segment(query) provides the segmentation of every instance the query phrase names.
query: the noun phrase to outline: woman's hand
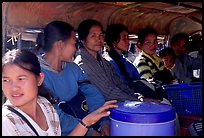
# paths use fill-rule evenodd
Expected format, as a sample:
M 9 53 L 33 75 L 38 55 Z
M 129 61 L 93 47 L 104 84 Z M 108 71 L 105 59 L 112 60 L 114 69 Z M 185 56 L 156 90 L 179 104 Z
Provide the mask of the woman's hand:
M 86 126 L 90 126 L 94 124 L 103 117 L 105 117 L 109 115 L 110 115 L 110 111 L 107 110 L 111 108 L 117 108 L 118 106 L 114 104 L 117 103 L 117 100 L 111 100 L 109 101 L 108 101 L 101 107 L 89 114 L 85 117 L 83 118 L 81 123 L 78 123 L 78 124 L 74 130 L 68 135 L 71 136 L 84 136 L 88 130 L 88 127 Z M 94 136 L 107 135 L 108 135 L 106 129 L 105 132 L 101 133 L 100 133 L 94 130 L 92 135 Z
M 94 124 L 103 117 L 109 116 L 110 115 L 110 111 L 107 111 L 111 108 L 117 108 L 118 106 L 114 104 L 117 103 L 117 100 L 111 100 L 106 102 L 105 103 L 103 106 L 92 112 L 82 119 L 82 120 L 86 125 L 90 126 Z

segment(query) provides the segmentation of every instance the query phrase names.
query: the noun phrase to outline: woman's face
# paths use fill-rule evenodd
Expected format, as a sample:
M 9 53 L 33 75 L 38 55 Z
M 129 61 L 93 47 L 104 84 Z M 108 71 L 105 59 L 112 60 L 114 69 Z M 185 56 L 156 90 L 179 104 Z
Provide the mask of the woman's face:
M 156 53 L 156 49 L 158 44 L 157 40 L 156 35 L 152 34 L 148 34 L 145 38 L 143 44 L 140 46 L 142 50 L 146 53 L 151 56 Z
M 123 51 L 127 51 L 129 47 L 129 43 L 128 32 L 126 31 L 122 31 L 120 34 L 120 39 L 117 45 L 114 47 L 117 52 L 119 52 L 119 54 L 122 54 Z
M 87 50 L 88 52 L 93 53 L 97 53 L 95 52 L 100 51 L 104 43 L 104 35 L 100 26 L 94 26 L 90 28 L 89 33 L 85 41 L 82 41 L 84 45 L 84 46 Z
M 186 53 L 187 49 L 187 43 L 185 39 L 181 38 L 177 40 L 173 46 L 172 44 L 172 48 L 173 48 L 176 55 L 179 56 L 184 55 L 182 54 Z
M 17 65 L 13 64 L 8 64 L 4 66 L 2 72 L 2 89 L 5 95 L 13 105 L 18 107 L 25 106 L 29 106 L 33 104 L 31 103 L 36 103 L 37 101 L 38 90 L 38 86 L 39 82 L 41 84 L 43 80 L 43 78 L 37 77 L 32 73 L 26 70 L 21 68 Z
M 75 45 L 76 43 L 76 35 L 74 31 L 72 31 L 71 36 L 66 42 L 65 41 L 63 46 L 62 47 L 61 52 L 62 60 L 64 61 L 68 61 L 66 62 L 72 61 L 74 55 L 76 51 L 77 50 Z

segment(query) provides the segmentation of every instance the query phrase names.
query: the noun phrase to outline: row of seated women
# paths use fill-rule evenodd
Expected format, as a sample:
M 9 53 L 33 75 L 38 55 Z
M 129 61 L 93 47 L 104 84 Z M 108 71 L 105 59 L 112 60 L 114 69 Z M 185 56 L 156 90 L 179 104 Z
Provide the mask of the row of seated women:
M 77 45 L 80 45 L 80 49 L 76 50 L 76 39 L 75 35 L 74 28 L 68 24 L 60 21 L 56 21 L 52 22 L 46 26 L 44 30 L 43 41 L 39 41 L 38 46 L 41 46 L 42 50 L 44 53 L 38 56 L 42 70 L 45 75 L 44 83 L 46 87 L 50 90 L 59 102 L 65 101 L 69 101 L 75 97 L 79 91 L 85 96 L 89 112 L 91 112 L 103 105 L 105 101 L 116 99 L 118 102 L 126 100 L 136 100 L 141 99 L 143 95 L 141 93 L 136 87 L 132 89 L 126 84 L 123 81 L 117 74 L 112 66 L 110 62 L 106 61 L 99 53 L 104 42 L 104 37 L 102 24 L 95 20 L 84 20 L 79 26 L 77 30 L 78 34 L 78 41 Z M 76 125 L 78 121 L 76 116 L 71 116 L 65 112 L 58 106 L 54 107 L 58 112 L 60 119 L 60 123 L 62 130 L 62 135 L 67 135 Z M 102 118 L 98 123 L 100 127 L 93 128 L 88 130 L 87 135 L 98 135 L 99 131 L 105 135 L 109 135 L 109 118 Z M 80 85 L 79 86 L 79 82 L 85 82 Z M 75 57 L 74 63 L 73 61 L 72 63 L 74 55 Z M 149 98 L 146 100 L 155 100 Z
M 38 47 L 36 48 L 42 51 L 37 54 L 41 69 L 44 76 L 43 84 L 49 91 L 57 101 L 57 103 L 53 105 L 59 116 L 61 135 L 69 135 L 79 123 L 78 119 L 83 119 L 86 115 L 94 111 L 104 105 L 105 101 L 116 100 L 119 102 L 126 101 L 149 101 L 160 102 L 165 98 L 165 94 L 155 89 L 154 85 L 150 83 L 154 73 L 161 70 L 162 71 L 166 69 L 162 61 L 155 53 L 157 41 L 156 40 L 157 36 L 156 31 L 149 29 L 145 29 L 140 32 L 138 36 L 138 44 L 142 51 L 141 54 L 141 59 L 134 61 L 135 66 L 123 57 L 122 53 L 127 50 L 129 45 L 128 34 L 128 28 L 120 24 L 115 24 L 108 26 L 105 37 L 104 38 L 103 27 L 100 22 L 90 19 L 81 22 L 77 28 L 78 40 L 76 40 L 74 28 L 67 23 L 60 21 L 54 21 L 45 26 L 44 32 L 40 36 L 37 42 Z M 94 136 L 101 135 L 109 135 L 109 118 L 104 116 L 88 128 L 86 135 L 90 135 Z M 80 111 L 81 105 L 78 107 L 74 103 L 79 97 L 72 103 L 70 103 L 79 93 L 85 97 L 86 103 L 85 107 Z M 105 40 L 110 49 L 105 55 L 101 55 L 101 49 Z M 69 111 L 68 105 L 79 110 L 79 114 L 72 115 L 67 112 L 65 108 Z M 88 112 L 83 116 L 79 116 L 83 111 Z M 63 108 L 59 106 L 62 103 L 67 103 Z

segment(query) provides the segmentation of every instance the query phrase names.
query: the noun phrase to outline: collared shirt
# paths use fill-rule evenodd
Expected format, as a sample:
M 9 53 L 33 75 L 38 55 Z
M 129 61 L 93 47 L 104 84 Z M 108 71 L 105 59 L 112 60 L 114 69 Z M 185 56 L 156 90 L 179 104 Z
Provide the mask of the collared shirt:
M 36 130 L 40 136 L 59 136 L 61 135 L 61 131 L 59 119 L 58 115 L 56 111 L 53 107 L 51 103 L 46 99 L 44 97 L 38 96 L 38 100 L 37 101 L 41 108 L 46 118 L 47 123 L 49 128 L 45 131 L 40 128 L 36 122 L 25 113 L 21 110 L 19 108 L 15 107 L 11 104 L 9 100 L 7 100 L 4 104 L 2 108 L 2 135 L 5 136 L 36 136 L 36 135 L 33 131 L 27 124 L 23 119 L 16 114 L 9 110 L 8 110 L 6 105 L 10 105 L 11 106 L 19 112 L 26 118 L 28 119 L 28 120 L 33 126 Z

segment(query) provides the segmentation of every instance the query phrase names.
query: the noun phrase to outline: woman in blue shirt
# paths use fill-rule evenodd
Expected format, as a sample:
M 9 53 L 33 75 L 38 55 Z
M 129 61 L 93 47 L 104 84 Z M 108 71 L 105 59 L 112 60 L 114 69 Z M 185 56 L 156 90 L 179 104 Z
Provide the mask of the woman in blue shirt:
M 127 27 L 121 24 L 111 24 L 107 29 L 106 31 L 105 40 L 110 49 L 108 52 L 108 55 L 110 56 L 103 57 L 107 60 L 112 63 L 118 75 L 123 79 L 124 83 L 128 83 L 126 84 L 132 83 L 133 80 L 137 80 L 140 79 L 139 73 L 138 72 L 134 65 L 127 59 L 125 58 L 125 54 L 128 50 L 129 46 L 128 29 Z

